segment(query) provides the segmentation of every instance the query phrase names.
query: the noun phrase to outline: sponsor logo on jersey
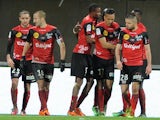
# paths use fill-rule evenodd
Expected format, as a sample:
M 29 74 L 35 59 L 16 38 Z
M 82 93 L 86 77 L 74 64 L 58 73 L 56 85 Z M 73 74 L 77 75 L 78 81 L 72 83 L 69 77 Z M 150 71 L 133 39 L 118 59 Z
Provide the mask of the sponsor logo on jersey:
M 17 45 L 20 46 L 24 46 L 25 44 L 25 42 L 23 41 L 17 41 Z
M 130 44 L 124 43 L 124 48 L 128 48 L 133 50 L 140 49 L 141 45 Z
M 78 53 L 84 53 L 84 52 L 89 50 L 89 47 L 88 46 L 80 45 L 79 48 Z
M 95 30 L 95 26 L 93 24 L 92 26 L 92 30 Z
M 127 40 L 131 37 L 127 34 L 124 34 L 123 39 L 125 40 Z
M 96 35 L 101 35 L 101 31 L 100 28 L 96 28 Z
M 20 38 L 22 35 L 21 31 L 20 33 L 19 31 L 16 35 L 17 38 Z
M 36 31 L 33 35 L 33 37 L 37 39 L 39 37 L 39 33 L 37 32 Z
M 51 39 L 53 35 L 53 33 L 47 33 L 46 35 L 47 39 Z
M 43 48 L 44 49 L 51 48 L 52 44 L 50 43 L 51 44 L 41 43 L 37 43 L 34 45 L 38 48 Z
M 142 40 L 143 36 L 142 35 L 138 35 L 136 36 L 135 37 L 136 41 L 138 41 Z
M 104 36 L 108 36 L 108 31 L 104 30 L 103 33 Z
M 91 24 L 88 24 L 86 27 L 86 32 L 91 32 L 92 28 Z

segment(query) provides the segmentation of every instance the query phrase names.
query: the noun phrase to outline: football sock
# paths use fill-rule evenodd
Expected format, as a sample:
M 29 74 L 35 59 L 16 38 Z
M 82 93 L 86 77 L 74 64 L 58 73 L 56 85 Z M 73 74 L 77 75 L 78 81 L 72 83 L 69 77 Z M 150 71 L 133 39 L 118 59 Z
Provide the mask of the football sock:
M 132 113 L 130 114 L 134 115 L 134 114 L 138 100 L 139 96 L 139 94 L 133 94 L 132 97 L 131 101 Z
M 23 97 L 22 110 L 23 111 L 25 111 L 27 105 L 30 97 L 30 91 L 25 91 Z
M 45 91 L 43 90 L 39 90 L 38 94 L 39 92 L 39 97 L 41 104 L 41 109 L 46 109 L 47 107 L 45 95 Z
M 145 114 L 145 103 L 146 105 L 145 98 L 145 93 L 143 88 L 142 87 L 139 91 L 139 98 L 141 109 L 141 114 Z
M 131 106 L 130 97 L 130 93 L 129 92 L 126 94 L 122 94 L 123 108 L 124 113 L 128 107 L 129 108 Z
M 77 96 L 72 96 L 70 107 L 69 111 L 73 111 L 76 107 L 77 101 Z
M 16 106 L 17 108 L 17 99 L 18 89 L 13 90 L 12 88 L 11 91 L 12 102 L 15 108 Z
M 103 89 L 99 89 L 98 92 L 98 104 L 100 112 L 103 112 L 104 110 L 104 93 Z
M 48 101 L 49 91 L 48 89 L 46 92 L 45 90 L 45 95 L 46 103 Z
M 98 106 L 98 88 L 96 84 L 94 94 L 94 105 L 92 106 Z
M 110 100 L 111 94 L 111 90 L 107 89 L 104 89 L 104 105 L 107 105 L 109 98 Z

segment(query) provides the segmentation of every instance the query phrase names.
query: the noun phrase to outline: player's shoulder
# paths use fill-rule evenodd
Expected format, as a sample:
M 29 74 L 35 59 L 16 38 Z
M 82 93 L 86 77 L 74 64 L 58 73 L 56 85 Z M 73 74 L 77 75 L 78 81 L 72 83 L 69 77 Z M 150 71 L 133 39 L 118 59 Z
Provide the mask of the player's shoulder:
M 120 27 L 119 23 L 115 22 L 113 22 L 112 25 L 112 27 L 116 29 L 120 28 Z
M 144 31 L 147 31 L 146 27 L 143 23 L 139 22 L 138 25 L 138 27 Z
M 19 25 L 15 26 L 11 29 L 17 31 L 18 30 L 22 27 Z
M 92 17 L 89 15 L 88 15 L 84 17 L 82 21 L 82 23 L 89 23 L 94 21 Z
M 106 22 L 102 21 L 100 22 L 95 26 L 98 27 L 102 27 L 106 24 L 104 23 Z

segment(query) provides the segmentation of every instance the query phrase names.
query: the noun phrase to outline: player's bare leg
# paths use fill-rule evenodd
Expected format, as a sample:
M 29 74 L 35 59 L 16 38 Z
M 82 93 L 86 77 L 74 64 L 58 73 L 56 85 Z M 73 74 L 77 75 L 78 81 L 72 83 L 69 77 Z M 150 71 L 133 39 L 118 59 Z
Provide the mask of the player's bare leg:
M 78 100 L 75 112 L 81 116 L 85 116 L 85 115 L 81 110 L 79 107 L 88 94 L 94 83 L 93 78 L 86 78 L 87 81 L 85 86 Z
M 78 94 L 81 86 L 83 82 L 83 79 L 78 77 L 76 77 L 75 80 L 75 84 L 72 91 L 72 95 L 71 102 L 69 110 L 67 114 L 71 116 L 78 116 L 78 114 L 76 114 L 75 110 L 77 103 Z
M 22 106 L 21 115 L 26 115 L 26 111 L 25 110 L 27 106 L 30 96 L 30 84 L 32 83 L 25 83 L 24 81 L 24 88 L 23 101 Z
M 11 113 L 12 115 L 16 115 L 18 113 L 17 102 L 17 97 L 18 91 L 17 86 L 18 88 L 18 83 L 19 79 L 17 78 L 13 78 L 12 81 L 11 91 L 11 95 L 13 106 L 12 112 Z

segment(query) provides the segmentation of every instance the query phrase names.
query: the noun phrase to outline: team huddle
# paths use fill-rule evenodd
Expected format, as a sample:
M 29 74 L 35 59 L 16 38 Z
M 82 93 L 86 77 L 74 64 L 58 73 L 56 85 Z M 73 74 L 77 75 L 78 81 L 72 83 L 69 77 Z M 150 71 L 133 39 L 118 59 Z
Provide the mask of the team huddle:
M 73 29 L 73 33 L 77 36 L 78 41 L 73 50 L 71 61 L 71 76 L 75 76 L 75 83 L 73 87 L 70 107 L 67 113 L 70 116 L 86 116 L 79 107 L 88 94 L 94 83 L 95 83 L 94 103 L 92 109 L 95 116 L 106 116 L 107 104 L 111 96 L 113 83 L 114 83 L 114 62 L 116 59 L 117 68 L 121 71 L 119 83 L 121 87 L 123 105 L 123 109 L 119 112 L 114 112 L 112 116 L 135 117 L 135 111 L 138 100 L 140 101 L 141 109 L 141 113 L 139 117 L 146 117 L 145 108 L 145 94 L 143 88 L 143 80 L 148 79 L 152 69 L 151 62 L 151 53 L 149 41 L 146 28 L 141 22 L 141 18 L 142 12 L 138 9 L 132 10 L 125 18 L 125 27 L 121 27 L 118 23 L 114 21 L 116 12 L 113 8 L 107 8 L 103 10 L 101 15 L 101 7 L 94 3 L 89 6 L 89 12 L 87 16 L 83 18 L 81 23 L 78 22 Z M 19 77 L 22 75 L 22 79 L 24 82 L 24 90 L 23 103 L 20 115 L 26 115 L 26 109 L 30 94 L 30 84 L 37 81 L 38 87 L 39 98 L 41 105 L 39 115 L 44 116 L 50 115 L 47 105 L 50 83 L 53 77 L 54 67 L 54 57 L 53 52 L 55 40 L 58 44 L 60 49 L 60 70 L 62 73 L 65 69 L 65 62 L 66 50 L 62 35 L 58 29 L 54 26 L 47 24 L 45 18 L 46 18 L 46 14 L 43 10 L 37 11 L 33 14 L 33 21 L 35 26 L 30 25 L 30 15 L 28 11 L 24 10 L 19 15 L 20 25 L 16 26 L 9 32 L 7 50 L 7 60 L 8 64 L 11 68 L 11 77 L 12 81 L 11 92 L 13 107 L 11 114 L 14 115 L 18 114 L 17 101 L 17 89 Z M 83 82 L 83 78 L 86 78 L 86 84 L 80 96 L 79 95 L 79 91 Z M 132 86 L 132 97 L 130 94 L 129 87 L 130 83 Z M 13 46 L 13 52 L 11 51 Z

